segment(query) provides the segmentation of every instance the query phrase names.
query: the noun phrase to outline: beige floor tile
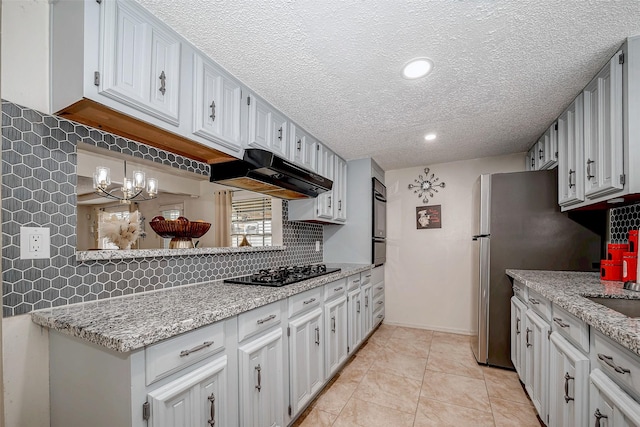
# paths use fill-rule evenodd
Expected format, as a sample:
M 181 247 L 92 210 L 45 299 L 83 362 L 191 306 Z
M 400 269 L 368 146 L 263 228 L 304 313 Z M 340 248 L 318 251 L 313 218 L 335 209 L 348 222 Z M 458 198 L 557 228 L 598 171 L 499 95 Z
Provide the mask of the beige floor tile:
M 499 399 L 492 399 L 491 403 L 496 427 L 540 427 L 541 425 L 538 419 L 537 419 L 535 410 L 531 405 L 525 404 L 521 404 L 511 401 Z
M 420 392 L 421 382 L 416 380 L 386 373 L 370 370 L 355 391 L 353 397 L 390 408 L 409 413 L 415 413 Z
M 378 359 L 381 353 L 385 350 L 385 346 L 374 342 L 365 342 L 362 346 L 357 352 L 355 357 L 358 358 L 363 359 L 371 365 Z
M 336 426 L 350 426 L 355 425 L 369 427 L 387 427 L 391 426 L 396 427 L 412 427 L 414 420 L 414 414 L 403 412 L 355 398 L 351 398 L 338 417 Z
M 339 377 L 335 382 L 326 388 L 316 400 L 313 406 L 316 409 L 338 415 L 354 392 L 358 386 L 358 382 L 345 380 L 341 381 Z
M 415 420 L 414 427 L 458 427 L 463 426 L 486 427 L 494 427 L 493 414 L 491 413 L 468 408 L 428 399 L 421 397 L 419 402 Z
M 490 400 L 495 398 L 528 404 L 532 404 L 525 392 L 519 380 L 516 372 L 497 368 L 483 367 L 483 371 L 488 393 Z
M 292 427 L 328 427 L 332 426 L 338 415 L 333 414 L 313 408 L 308 408 L 299 418 Z
M 394 349 L 387 347 L 383 352 L 379 353 L 379 357 L 370 369 L 377 372 L 382 372 L 414 379 L 421 382 L 422 380 L 427 362 L 427 358 L 421 358 L 395 351 Z
M 365 358 L 358 357 L 357 353 L 346 365 L 339 373 L 339 377 L 342 378 L 357 382 L 359 383 L 373 364 L 373 360 Z
M 384 344 L 387 348 L 397 352 L 406 354 L 415 357 L 423 358 L 427 358 L 429 354 L 430 350 L 430 343 L 422 341 L 402 340 L 404 339 L 391 338 Z
M 484 379 L 482 368 L 477 363 L 471 352 L 467 353 L 459 352 L 441 353 L 435 351 L 430 353 L 427 364 L 427 369 L 434 371 L 460 375 L 480 379 Z
M 401 327 L 396 327 L 391 338 L 403 340 L 414 341 L 419 341 L 428 344 L 430 343 L 433 335 L 433 331 L 424 329 L 411 328 Z
M 427 369 L 425 373 L 421 394 L 422 397 L 487 412 L 491 412 L 491 407 L 484 380 L 462 376 L 432 371 Z

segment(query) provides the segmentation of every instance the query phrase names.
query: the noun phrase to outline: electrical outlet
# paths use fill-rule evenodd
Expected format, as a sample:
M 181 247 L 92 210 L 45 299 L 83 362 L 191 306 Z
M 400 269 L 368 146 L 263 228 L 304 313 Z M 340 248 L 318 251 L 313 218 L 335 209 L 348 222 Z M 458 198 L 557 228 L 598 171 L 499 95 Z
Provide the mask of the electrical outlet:
M 50 232 L 49 228 L 43 227 L 20 227 L 20 259 L 43 259 L 50 258 Z
M 315 251 L 318 252 L 320 251 L 320 241 L 315 241 Z

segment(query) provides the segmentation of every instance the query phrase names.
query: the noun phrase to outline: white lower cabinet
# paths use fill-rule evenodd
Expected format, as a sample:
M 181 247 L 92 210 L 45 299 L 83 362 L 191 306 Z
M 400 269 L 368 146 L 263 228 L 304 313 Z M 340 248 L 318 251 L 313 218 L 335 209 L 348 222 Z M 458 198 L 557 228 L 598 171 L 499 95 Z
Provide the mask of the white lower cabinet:
M 524 383 L 524 371 L 525 363 L 524 359 L 525 351 L 523 335 L 525 321 L 524 317 L 527 309 L 526 305 L 518 298 L 515 296 L 511 298 L 511 339 L 510 344 L 511 360 L 520 378 Z
M 369 284 L 361 286 L 362 310 L 362 335 L 363 339 L 368 336 L 371 331 L 373 327 L 373 312 L 372 283 L 367 283 Z
M 324 307 L 325 313 L 324 319 L 325 323 L 325 363 L 326 367 L 325 372 L 325 379 L 330 379 L 347 359 L 347 299 L 344 294 L 334 300 L 326 302 Z
M 238 350 L 239 355 L 240 425 L 247 427 L 275 427 L 284 425 L 284 405 L 283 370 L 284 366 L 283 353 L 283 343 L 282 330 L 278 328 L 259 336 L 240 346 Z
M 594 425 L 597 427 L 628 427 L 640 425 L 640 404 L 634 400 L 599 369 L 595 369 L 591 372 L 590 379 L 590 392 L 589 419 L 585 425 Z
M 348 326 L 348 352 L 352 354 L 362 341 L 362 308 L 361 291 L 358 286 L 355 290 L 349 291 L 347 298 Z
M 323 312 L 322 308 L 318 307 L 310 312 L 289 321 L 289 354 L 291 409 L 292 414 L 298 413 L 313 397 L 322 387 L 324 383 L 324 359 Z
M 532 402 L 542 420 L 547 420 L 547 401 L 548 379 L 549 355 L 549 335 L 550 325 L 530 308 L 526 313 L 525 334 L 525 388 Z
M 556 332 L 552 332 L 550 342 L 549 399 L 549 427 L 561 426 L 565 427 L 582 426 L 587 425 L 588 411 L 588 396 L 589 358 Z
M 225 355 L 149 393 L 148 398 L 151 412 L 148 425 L 152 427 L 199 426 L 224 426 L 229 425 L 229 409 L 227 405 L 227 356 Z

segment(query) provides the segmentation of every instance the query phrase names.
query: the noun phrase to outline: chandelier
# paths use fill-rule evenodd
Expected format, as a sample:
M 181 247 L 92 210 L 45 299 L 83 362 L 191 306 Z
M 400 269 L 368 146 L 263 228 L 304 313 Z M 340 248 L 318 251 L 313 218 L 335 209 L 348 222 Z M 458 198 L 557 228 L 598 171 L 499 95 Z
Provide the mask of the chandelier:
M 144 201 L 156 198 L 158 193 L 158 181 L 154 178 L 146 178 L 144 172 L 140 171 L 134 171 L 132 178 L 126 178 L 126 160 L 124 163 L 124 177 L 122 187 L 110 189 L 111 183 L 110 171 L 109 167 L 97 166 L 93 178 L 93 187 L 96 194 L 109 199 L 118 200 L 123 204 L 129 204 L 133 201 Z

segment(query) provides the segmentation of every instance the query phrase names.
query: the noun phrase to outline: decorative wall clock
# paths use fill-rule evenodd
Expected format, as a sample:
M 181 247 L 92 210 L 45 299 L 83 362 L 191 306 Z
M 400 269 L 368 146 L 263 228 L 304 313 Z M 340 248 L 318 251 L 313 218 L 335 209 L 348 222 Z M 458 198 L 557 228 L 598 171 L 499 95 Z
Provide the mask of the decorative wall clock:
M 424 169 L 425 176 L 421 175 L 418 175 L 418 178 L 413 181 L 417 184 L 409 184 L 408 187 L 409 190 L 414 190 L 414 193 L 418 194 L 418 198 L 422 198 L 423 203 L 428 203 L 430 199 L 426 196 L 433 198 L 435 193 L 439 193 L 438 188 L 445 188 L 445 182 L 439 182 L 439 178 L 434 176 L 436 175 L 432 173 L 429 177 L 430 170 L 428 167 Z

